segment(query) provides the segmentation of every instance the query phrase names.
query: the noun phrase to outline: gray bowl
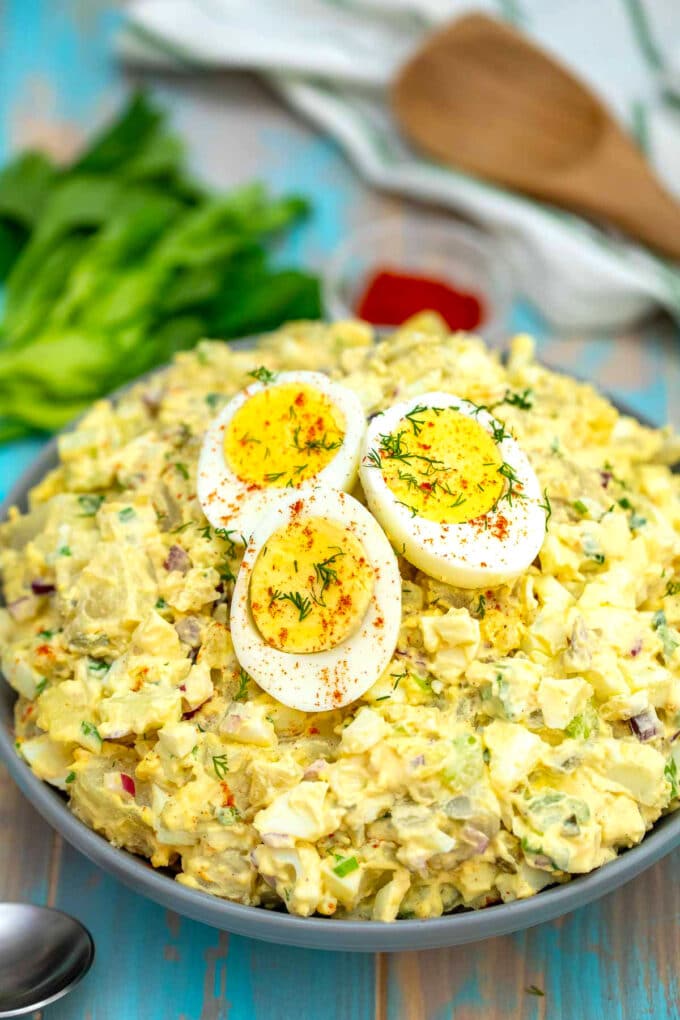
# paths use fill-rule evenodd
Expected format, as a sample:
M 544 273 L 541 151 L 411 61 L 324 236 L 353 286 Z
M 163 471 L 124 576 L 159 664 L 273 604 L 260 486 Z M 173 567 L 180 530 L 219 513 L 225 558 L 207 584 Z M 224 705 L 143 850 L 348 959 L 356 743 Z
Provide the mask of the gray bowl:
M 67 841 L 98 865 L 136 891 L 177 912 L 225 931 L 287 945 L 337 951 L 403 951 L 455 946 L 517 931 L 558 917 L 609 892 L 628 881 L 680 845 L 680 811 L 660 819 L 642 842 L 592 873 L 578 877 L 564 885 L 546 889 L 531 898 L 426 920 L 403 920 L 392 923 L 297 917 L 286 913 L 244 906 L 187 888 L 128 851 L 117 849 L 71 814 L 63 795 L 36 777 L 15 751 L 13 728 L 14 691 L 4 682 L 0 682 L 0 758 L 23 793 L 38 811 Z M 56 439 L 51 441 L 22 477 L 0 508 L 0 519 L 6 518 L 10 505 L 26 508 L 28 491 L 58 462 Z

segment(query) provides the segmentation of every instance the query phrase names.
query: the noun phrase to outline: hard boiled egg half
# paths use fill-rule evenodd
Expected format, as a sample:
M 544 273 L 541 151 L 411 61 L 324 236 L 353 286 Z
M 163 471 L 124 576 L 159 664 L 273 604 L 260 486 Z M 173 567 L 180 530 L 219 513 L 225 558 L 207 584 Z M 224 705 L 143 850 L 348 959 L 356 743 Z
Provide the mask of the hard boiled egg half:
M 274 698 L 286 705 L 304 711 L 323 711 L 343 707 L 358 698 L 378 679 L 390 661 L 396 645 L 401 619 L 401 583 L 397 561 L 388 539 L 370 512 L 348 493 L 321 487 L 304 487 L 274 506 L 256 523 L 237 576 L 231 606 L 231 632 L 235 653 L 242 667 Z
M 501 423 L 484 408 L 447 393 L 430 392 L 394 405 L 373 419 L 366 432 L 359 475 L 370 508 L 402 555 L 425 573 L 452 585 L 469 589 L 500 585 L 522 574 L 538 554 L 545 535 L 546 507 L 537 478 L 526 455 Z
M 355 480 L 366 418 L 359 400 L 352 391 L 317 372 L 298 371 L 271 373 L 259 370 L 261 377 L 235 396 L 211 423 L 204 438 L 198 466 L 197 495 L 206 517 L 214 527 L 249 533 L 260 515 L 290 489 L 312 482 L 338 489 L 349 489 Z

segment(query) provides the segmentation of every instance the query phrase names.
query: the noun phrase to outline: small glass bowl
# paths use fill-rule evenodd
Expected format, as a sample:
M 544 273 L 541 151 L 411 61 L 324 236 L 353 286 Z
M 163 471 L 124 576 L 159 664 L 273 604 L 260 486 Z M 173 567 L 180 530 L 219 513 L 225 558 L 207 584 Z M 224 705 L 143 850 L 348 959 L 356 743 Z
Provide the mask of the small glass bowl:
M 375 272 L 381 269 L 392 269 L 441 279 L 460 290 L 473 292 L 482 299 L 483 321 L 474 331 L 489 341 L 504 339 L 509 327 L 509 318 L 514 292 L 512 275 L 498 240 L 467 224 L 422 215 L 376 220 L 358 228 L 339 244 L 329 258 L 323 278 L 323 293 L 327 313 L 332 320 L 356 317 L 356 307 L 366 285 Z

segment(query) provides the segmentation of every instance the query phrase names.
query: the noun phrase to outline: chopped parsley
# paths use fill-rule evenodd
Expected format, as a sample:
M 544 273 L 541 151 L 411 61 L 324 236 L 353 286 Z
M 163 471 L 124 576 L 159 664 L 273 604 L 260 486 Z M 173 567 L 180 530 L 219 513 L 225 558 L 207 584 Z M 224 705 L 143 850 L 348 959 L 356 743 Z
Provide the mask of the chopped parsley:
M 159 597 L 155 604 L 155 610 L 162 610 L 167 608 L 167 603 L 165 599 L 161 597 Z
M 264 384 L 268 384 L 272 382 L 276 379 L 276 373 L 268 369 L 264 366 L 260 366 L 249 372 L 248 375 L 252 378 Z
M 65 781 L 66 784 L 70 784 L 74 782 L 76 777 L 76 773 L 72 771 L 66 776 Z
M 580 500 L 576 500 L 573 504 L 573 508 L 581 515 L 587 515 L 589 511 L 588 512 L 588 508 L 584 502 Z
M 477 604 L 473 611 L 479 619 L 484 619 L 486 612 L 486 598 L 484 593 L 480 593 Z
M 181 462 L 175 462 L 174 467 L 181 475 L 185 480 L 189 480 L 189 472 L 188 468 L 186 464 Z
M 205 396 L 205 401 L 210 408 L 214 411 L 221 401 L 223 401 L 224 397 L 222 394 L 214 393 L 210 393 Z
M 680 594 L 680 582 L 668 581 L 664 593 L 664 597 L 668 596 L 671 597 Z
M 36 684 L 35 693 L 37 697 L 44 691 L 46 687 L 48 682 L 47 678 L 43 678 Z
M 118 512 L 118 517 L 121 522 L 125 523 L 135 518 L 136 514 L 134 508 L 130 506 L 124 508 Z
M 66 557 L 71 557 L 72 553 L 70 547 L 67 545 L 62 545 L 58 550 L 58 555 Z

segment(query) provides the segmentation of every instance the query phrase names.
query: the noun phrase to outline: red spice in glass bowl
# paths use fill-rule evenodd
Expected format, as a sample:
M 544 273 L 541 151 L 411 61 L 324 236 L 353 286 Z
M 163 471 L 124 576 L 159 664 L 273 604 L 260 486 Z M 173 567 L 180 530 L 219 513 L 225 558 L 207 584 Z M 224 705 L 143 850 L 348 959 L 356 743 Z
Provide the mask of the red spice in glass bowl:
M 366 223 L 350 232 L 330 255 L 323 268 L 323 297 L 326 314 L 330 319 L 343 320 L 358 316 L 376 327 L 396 328 L 414 314 L 432 309 L 444 317 L 450 329 L 477 332 L 489 343 L 502 342 L 507 335 L 511 306 L 515 291 L 513 276 L 503 243 L 493 235 L 442 216 L 410 211 L 400 216 Z
M 375 270 L 366 283 L 356 303 L 355 311 L 358 317 L 374 325 L 400 325 L 412 316 L 425 311 L 436 311 L 445 321 L 451 330 L 475 330 L 486 318 L 483 299 L 474 292 L 458 288 L 443 279 L 409 272 L 386 266 Z

